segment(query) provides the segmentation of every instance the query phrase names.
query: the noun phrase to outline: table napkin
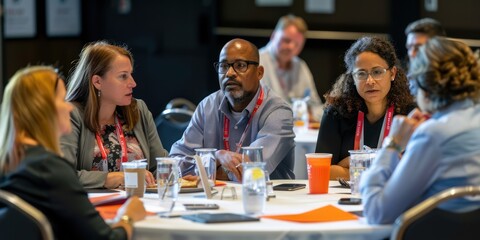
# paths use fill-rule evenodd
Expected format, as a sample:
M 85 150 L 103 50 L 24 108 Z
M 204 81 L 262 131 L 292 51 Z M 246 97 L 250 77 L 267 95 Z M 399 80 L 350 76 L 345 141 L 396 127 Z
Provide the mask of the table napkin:
M 266 215 L 261 218 L 269 218 L 279 220 L 290 221 L 304 223 L 327 222 L 335 221 L 354 220 L 359 219 L 356 215 L 342 210 L 338 208 L 331 205 L 327 205 L 327 206 L 319 208 L 309 211 L 302 213 L 296 214 L 274 215 Z

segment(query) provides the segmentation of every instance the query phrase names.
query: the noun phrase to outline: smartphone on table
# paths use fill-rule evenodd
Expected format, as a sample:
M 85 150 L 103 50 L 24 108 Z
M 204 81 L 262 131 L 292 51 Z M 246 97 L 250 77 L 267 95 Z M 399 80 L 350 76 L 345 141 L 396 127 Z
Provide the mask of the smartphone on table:
M 209 203 L 205 204 L 201 203 L 195 204 L 190 204 L 184 203 L 186 204 L 183 204 L 186 210 L 208 210 L 208 209 L 212 210 L 219 209 L 219 206 L 216 204 Z
M 358 205 L 362 203 L 362 202 L 361 198 L 340 198 L 338 202 L 338 204 L 345 205 Z
M 260 219 L 255 217 L 245 215 L 230 213 L 198 213 L 200 214 L 187 215 L 183 215 L 182 218 L 196 222 L 205 223 L 218 223 L 239 222 L 260 221 Z
M 274 186 L 273 185 L 273 190 L 282 191 L 293 191 L 305 188 L 306 186 L 306 184 L 290 183 L 283 183 L 285 184 L 281 184 Z

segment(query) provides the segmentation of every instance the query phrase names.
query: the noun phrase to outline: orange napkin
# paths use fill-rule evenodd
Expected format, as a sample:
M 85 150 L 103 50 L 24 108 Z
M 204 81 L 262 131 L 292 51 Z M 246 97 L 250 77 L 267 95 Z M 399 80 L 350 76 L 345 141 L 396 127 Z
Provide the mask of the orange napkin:
M 117 213 L 117 212 L 122 205 L 120 204 L 116 205 L 108 205 L 100 206 L 96 207 L 96 209 L 99 213 L 102 218 L 105 219 L 113 219 L 116 217 Z
M 325 222 L 336 221 L 351 220 L 355 220 L 359 218 L 355 215 L 344 211 L 331 205 L 327 205 L 327 206 L 319 208 L 306 212 L 298 214 L 274 215 L 270 215 L 262 216 L 262 218 L 268 218 L 280 220 L 297 222 L 304 223 Z
M 217 180 L 216 179 L 215 184 L 216 187 L 221 186 L 226 186 L 226 182 L 221 181 Z

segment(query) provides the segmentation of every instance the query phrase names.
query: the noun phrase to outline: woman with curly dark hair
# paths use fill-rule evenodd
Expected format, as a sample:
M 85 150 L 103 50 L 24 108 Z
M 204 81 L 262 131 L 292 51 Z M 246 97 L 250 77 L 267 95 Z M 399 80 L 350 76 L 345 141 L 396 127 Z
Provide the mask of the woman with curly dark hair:
M 409 69 L 409 77 L 412 93 L 416 98 L 419 108 L 412 112 L 407 116 L 395 116 L 390 132 L 372 165 L 362 176 L 360 188 L 364 202 L 364 214 L 369 223 L 393 223 L 398 216 L 414 205 L 438 193 L 453 187 L 480 186 L 480 107 L 478 103 L 480 95 L 480 67 L 470 48 L 463 42 L 441 38 L 432 38 L 420 48 L 416 58 L 411 61 Z M 465 197 L 452 199 L 439 205 L 440 210 L 458 212 L 472 211 L 480 208 L 480 199 Z M 405 154 L 400 155 L 405 148 Z M 436 215 L 443 215 L 442 211 Z
M 347 50 L 344 59 L 347 68 L 346 73 L 339 77 L 331 90 L 325 94 L 326 100 L 326 107 L 317 141 L 316 152 L 325 152 L 333 154 L 330 172 L 330 178 L 335 179 L 339 177 L 349 179 L 349 155 L 348 150 L 355 150 L 360 149 L 365 145 L 374 148 L 380 147 L 390 128 L 393 115 L 407 113 L 415 107 L 413 98 L 410 94 L 405 73 L 399 66 L 399 62 L 393 46 L 388 41 L 375 37 L 364 37 L 359 39 Z

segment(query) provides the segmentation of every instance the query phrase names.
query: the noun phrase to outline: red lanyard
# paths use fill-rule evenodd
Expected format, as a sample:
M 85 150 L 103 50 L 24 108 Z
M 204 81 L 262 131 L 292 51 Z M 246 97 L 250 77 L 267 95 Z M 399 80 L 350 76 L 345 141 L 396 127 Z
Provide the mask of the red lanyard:
M 358 112 L 356 130 L 354 144 L 354 150 L 360 150 L 362 145 L 363 145 L 363 137 L 364 113 L 361 111 Z M 384 121 L 382 128 L 377 147 L 381 146 L 381 144 L 384 138 L 388 135 L 391 128 L 392 120 L 393 119 L 394 105 L 391 105 L 388 109 L 385 116 Z M 382 133 L 383 131 L 383 135 L 382 137 Z
M 237 148 L 236 150 L 237 154 L 240 150 L 240 146 L 241 147 L 246 136 L 247 129 L 248 129 L 255 114 L 262 103 L 263 101 L 264 95 L 263 90 L 264 89 L 260 88 L 260 93 L 255 106 L 251 114 L 247 124 L 241 136 L 240 140 L 237 144 Z M 225 150 L 230 151 L 229 136 L 229 126 L 230 120 L 224 115 L 224 116 L 223 138 Z
M 121 155 L 122 162 L 126 162 L 128 161 L 127 152 L 127 146 L 126 142 L 120 121 L 116 115 L 115 122 L 117 136 L 122 150 L 122 157 Z M 97 144 L 101 153 L 102 157 L 102 160 L 107 160 L 107 154 L 99 134 L 97 131 L 96 136 Z

